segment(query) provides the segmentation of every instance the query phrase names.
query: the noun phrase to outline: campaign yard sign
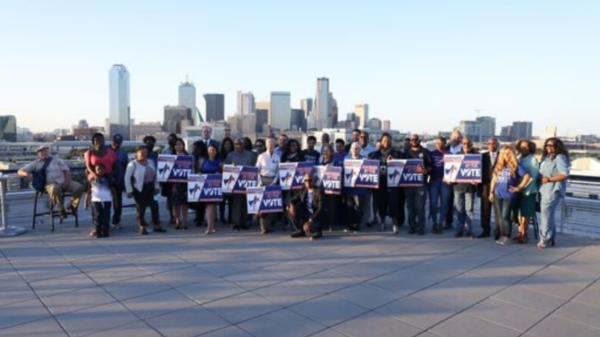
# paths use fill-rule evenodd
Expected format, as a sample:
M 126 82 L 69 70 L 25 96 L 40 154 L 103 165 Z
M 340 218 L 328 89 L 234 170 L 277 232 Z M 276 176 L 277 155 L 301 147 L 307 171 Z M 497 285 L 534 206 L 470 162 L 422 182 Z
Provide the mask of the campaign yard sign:
M 361 159 L 357 160 L 351 159 L 346 159 L 344 162 L 344 181 L 345 187 L 378 189 L 379 185 L 379 161 L 375 160 Z
M 312 174 L 314 167 L 314 163 L 304 162 L 298 163 L 279 163 L 279 169 L 280 185 L 283 190 L 298 190 L 303 188 L 303 178 L 305 174 Z
M 157 176 L 158 182 L 166 182 L 187 183 L 188 175 L 192 173 L 194 160 L 192 155 L 159 155 L 158 158 Z
M 247 190 L 247 204 L 248 214 L 271 213 L 283 212 L 282 190 L 281 186 L 266 186 L 264 187 L 249 187 Z
M 188 176 L 188 202 L 220 202 L 223 200 L 222 187 L 222 174 L 192 174 Z
M 468 154 L 464 155 L 444 155 L 444 181 L 455 183 L 480 183 L 482 179 L 482 158 L 481 154 Z
M 416 169 L 420 166 L 423 166 L 423 159 L 406 159 L 402 160 L 398 159 L 399 160 L 388 160 L 387 165 L 387 177 L 388 187 L 418 187 L 423 186 L 424 177 L 422 173 L 418 173 Z
M 342 177 L 342 168 L 334 166 L 315 166 L 314 176 L 316 186 L 320 186 L 323 190 L 325 194 L 332 195 L 341 195 Z
M 222 179 L 222 189 L 223 193 L 245 194 L 247 188 L 258 186 L 258 168 L 250 166 L 246 166 L 224 165 Z

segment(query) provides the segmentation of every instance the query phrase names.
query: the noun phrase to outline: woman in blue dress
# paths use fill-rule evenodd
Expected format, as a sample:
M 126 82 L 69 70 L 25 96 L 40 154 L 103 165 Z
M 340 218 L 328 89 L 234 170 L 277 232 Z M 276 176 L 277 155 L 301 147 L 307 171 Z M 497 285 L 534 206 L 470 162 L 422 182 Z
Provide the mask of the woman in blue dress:
M 219 157 L 217 148 L 213 145 L 208 145 L 208 156 L 205 158 L 200 158 L 198 165 L 199 169 L 199 173 L 204 174 L 213 174 L 221 172 L 221 165 L 222 161 Z M 207 203 L 206 208 L 205 214 L 207 225 L 207 229 L 205 233 L 207 235 L 215 233 L 215 223 L 216 215 L 217 203 Z

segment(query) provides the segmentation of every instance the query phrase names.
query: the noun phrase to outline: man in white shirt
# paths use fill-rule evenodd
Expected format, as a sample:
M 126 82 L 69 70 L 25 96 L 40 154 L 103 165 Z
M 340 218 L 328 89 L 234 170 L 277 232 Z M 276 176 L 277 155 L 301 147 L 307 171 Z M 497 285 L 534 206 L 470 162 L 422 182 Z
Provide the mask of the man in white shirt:
M 279 178 L 278 167 L 281 159 L 279 154 L 275 150 L 275 141 L 270 138 L 266 140 L 266 151 L 259 155 L 257 161 L 256 166 L 259 170 L 261 186 L 268 186 L 275 185 Z M 266 234 L 271 231 L 269 228 L 275 216 L 271 214 L 259 214 L 259 220 L 262 234 Z

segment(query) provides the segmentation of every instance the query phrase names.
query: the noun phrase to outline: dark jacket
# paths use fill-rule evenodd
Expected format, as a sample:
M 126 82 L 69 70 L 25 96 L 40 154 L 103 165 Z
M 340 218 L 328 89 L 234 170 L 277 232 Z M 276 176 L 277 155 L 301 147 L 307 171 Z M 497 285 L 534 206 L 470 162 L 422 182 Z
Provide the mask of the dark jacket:
M 374 152 L 369 156 L 369 159 L 376 160 L 380 161 L 380 169 L 379 173 L 380 177 L 379 182 L 379 189 L 383 189 L 387 188 L 387 158 L 391 155 L 395 159 L 402 159 L 405 157 L 404 154 L 392 148 L 388 154 L 389 155 L 383 155 L 381 149 Z
M 307 205 L 306 200 L 309 191 L 305 188 L 300 191 L 289 203 L 292 204 L 296 207 L 297 215 L 300 219 L 298 220 L 304 221 L 313 220 L 311 221 L 318 224 L 324 215 L 323 208 L 323 193 L 321 189 L 317 187 L 312 188 L 313 193 L 312 206 L 312 215 L 310 212 Z
M 491 184 L 494 169 L 498 158 L 499 152 L 496 152 L 496 159 L 492 164 L 491 158 L 491 154 L 490 152 L 486 152 L 482 154 L 482 184 L 487 185 Z

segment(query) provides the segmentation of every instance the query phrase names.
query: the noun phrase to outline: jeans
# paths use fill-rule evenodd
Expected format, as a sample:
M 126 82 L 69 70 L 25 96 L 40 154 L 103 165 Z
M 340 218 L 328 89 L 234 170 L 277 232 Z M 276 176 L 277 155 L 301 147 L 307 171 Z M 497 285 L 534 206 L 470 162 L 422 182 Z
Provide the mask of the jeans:
M 426 197 L 425 186 L 420 187 L 409 187 L 405 188 L 406 200 L 408 207 L 408 220 L 409 226 L 411 230 L 417 230 L 421 232 L 425 231 L 425 209 Z
M 120 224 L 121 220 L 122 212 L 123 197 L 124 187 L 115 185 L 113 188 L 113 212 L 112 223 L 113 225 Z
M 377 205 L 377 212 L 379 215 L 381 223 L 385 223 L 385 218 L 389 215 L 395 225 L 399 224 L 398 223 L 399 212 L 397 207 L 398 203 L 398 188 L 382 188 L 374 191 L 373 196 L 373 200 L 375 205 Z
M 473 233 L 474 204 L 475 192 L 471 192 L 457 191 L 455 190 L 453 194 L 454 198 L 454 202 L 455 214 L 457 221 L 456 232 L 459 233 L 466 231 L 468 233 Z
M 159 218 L 159 211 L 158 202 L 154 198 L 155 189 L 154 187 L 154 183 L 145 183 L 143 187 L 141 192 L 134 189 L 133 192 L 133 196 L 136 203 L 136 216 L 138 223 L 139 227 L 146 227 L 145 214 L 147 208 L 150 207 L 151 211 L 151 216 L 152 222 L 154 226 L 159 226 L 160 221 Z
M 453 191 L 451 185 L 446 184 L 442 181 L 432 181 L 429 186 L 430 208 L 430 215 L 434 223 L 441 225 L 444 221 L 447 213 L 450 206 L 450 196 Z M 442 207 L 438 207 L 439 204 Z
M 555 192 L 549 195 L 541 194 L 541 201 L 540 205 L 541 211 L 541 220 L 539 225 L 539 229 L 540 241 L 547 244 L 555 238 L 556 234 L 556 230 L 555 213 L 562 200 L 562 197 L 559 192 Z
M 509 198 L 505 199 L 499 198 L 496 195 L 494 201 L 494 206 L 499 217 L 500 225 L 499 223 L 500 232 L 500 236 L 510 237 L 512 231 L 513 213 L 517 210 L 518 202 L 516 198 Z
M 109 232 L 109 228 L 111 211 L 111 202 L 92 202 L 92 211 L 93 221 L 96 231 L 96 236 L 108 236 Z

